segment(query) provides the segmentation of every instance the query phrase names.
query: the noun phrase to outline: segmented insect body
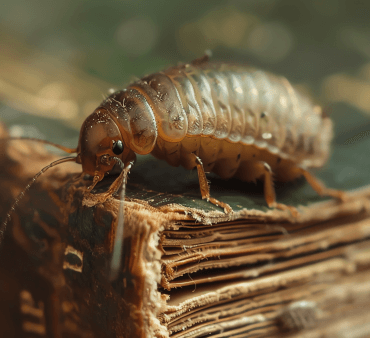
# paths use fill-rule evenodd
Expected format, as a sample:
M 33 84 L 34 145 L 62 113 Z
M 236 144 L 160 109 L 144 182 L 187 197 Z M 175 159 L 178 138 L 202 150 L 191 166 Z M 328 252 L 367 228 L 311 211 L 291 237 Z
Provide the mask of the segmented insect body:
M 346 196 L 343 192 L 326 188 L 324 184 L 308 172 L 308 168 L 322 166 L 328 157 L 332 135 L 332 124 L 330 119 L 322 114 L 321 109 L 293 88 L 287 80 L 255 69 L 224 64 L 211 64 L 206 56 L 190 62 L 146 77 L 130 85 L 127 89 L 113 93 L 85 120 L 81 128 L 78 148 L 71 149 L 45 141 L 37 140 L 55 146 L 69 153 L 77 153 L 77 157 L 67 157 L 54 162 L 40 171 L 15 201 L 11 211 L 15 208 L 19 200 L 42 173 L 54 166 L 67 161 L 75 161 L 81 164 L 83 172 L 93 176 L 93 182 L 84 201 L 87 206 L 103 202 L 123 185 L 137 154 L 151 154 L 175 166 L 181 165 L 188 169 L 197 168 L 202 198 L 222 207 L 228 212 L 233 211 L 229 205 L 211 197 L 205 171 L 213 171 L 222 178 L 236 177 L 247 181 L 264 180 L 264 194 L 268 206 L 290 210 L 292 214 L 297 215 L 296 209 L 276 202 L 273 179 L 288 181 L 303 175 L 311 186 L 320 194 L 332 196 L 343 200 Z M 120 164 L 122 170 L 119 176 L 104 194 L 94 194 L 89 193 L 98 182 L 111 172 L 116 164 Z M 0 230 L 0 241 L 10 216 L 10 212 Z
M 237 177 L 246 181 L 264 180 L 264 193 L 267 204 L 271 207 L 290 210 L 293 215 L 297 214 L 295 208 L 276 202 L 273 179 L 287 181 L 303 175 L 311 186 L 320 194 L 343 199 L 347 196 L 340 191 L 330 189 L 308 172 L 308 168 L 322 166 L 327 159 L 332 135 L 332 124 L 330 119 L 322 115 L 320 108 L 295 90 L 285 78 L 277 77 L 255 69 L 228 65 L 210 64 L 206 56 L 187 64 L 172 68 L 146 77 L 130 85 L 126 90 L 118 91 L 107 98 L 83 123 L 77 149 L 70 149 L 47 141 L 35 140 L 53 145 L 69 153 L 77 153 L 77 157 L 67 157 L 53 162 L 38 172 L 17 198 L 0 229 L 0 243 L 3 238 L 7 223 L 19 201 L 40 175 L 50 168 L 65 162 L 72 161 L 82 164 L 82 171 L 94 177 L 92 184 L 88 189 L 83 203 L 88 206 L 103 202 L 121 187 L 119 216 L 114 238 L 109 245 L 113 252 L 110 267 L 110 280 L 118 279 L 121 261 L 124 230 L 123 206 L 126 178 L 137 154 L 151 154 L 175 166 L 181 165 L 188 169 L 197 168 L 202 198 L 222 207 L 228 212 L 233 212 L 229 205 L 211 197 L 205 171 L 212 171 L 224 178 Z M 121 173 L 105 193 L 90 194 L 94 186 L 113 170 L 116 164 L 121 165 Z M 56 309 L 52 332 L 58 331 L 58 309 Z
M 272 75 L 256 69 L 222 64 L 220 65 L 209 63 L 206 57 L 193 62 L 147 76 L 132 84 L 127 89 L 113 93 L 86 119 L 81 129 L 77 162 L 82 163 L 83 171 L 96 177 L 95 181 L 102 179 L 105 173 L 111 170 L 114 163 L 106 159 L 118 156 L 125 165 L 135 159 L 135 153 L 143 155 L 150 153 L 174 166 L 181 165 L 188 169 L 198 168 L 202 197 L 224 207 L 228 212 L 232 209 L 226 204 L 211 198 L 204 171 L 213 171 L 222 178 L 236 177 L 250 182 L 262 178 L 265 183 L 265 197 L 269 206 L 294 211 L 292 208 L 276 203 L 272 175 L 278 180 L 287 181 L 303 175 L 318 193 L 342 198 L 344 193 L 328 189 L 308 172 L 308 168 L 322 166 L 328 157 L 332 135 L 332 121 L 322 114 L 321 108 L 295 90 L 285 78 Z
M 175 166 L 182 165 L 189 169 L 195 166 L 186 156 L 195 152 L 202 159 L 204 167 L 211 171 L 217 166 L 216 172 L 223 178 L 233 177 L 240 166 L 243 172 L 245 160 L 252 160 L 251 155 L 256 155 L 254 161 L 261 160 L 257 156 L 258 150 L 265 150 L 273 159 L 269 164 L 275 166 L 273 162 L 278 158 L 289 160 L 296 166 L 311 167 L 321 166 L 327 158 L 332 134 L 332 124 L 330 118 L 323 118 L 320 107 L 314 105 L 294 89 L 285 78 L 279 78 L 261 71 L 224 65 L 218 66 L 207 64 L 201 67 L 188 64 L 146 77 L 130 86 L 126 90 L 113 93 L 93 114 L 109 114 L 132 151 L 142 155 L 151 153 Z M 84 131 L 88 131 L 91 121 L 87 119 L 82 130 L 81 137 Z M 90 139 L 83 150 L 91 148 Z M 231 151 L 240 155 L 233 158 Z M 222 161 L 222 168 L 216 165 Z M 228 159 L 226 166 L 224 159 Z

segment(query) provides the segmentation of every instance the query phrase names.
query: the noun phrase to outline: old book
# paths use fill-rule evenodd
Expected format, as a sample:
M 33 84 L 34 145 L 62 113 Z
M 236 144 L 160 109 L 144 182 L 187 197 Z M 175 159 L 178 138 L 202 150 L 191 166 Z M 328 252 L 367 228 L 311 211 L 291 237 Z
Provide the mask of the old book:
M 320 198 L 302 181 L 277 187 L 279 202 L 298 206 L 300 213 L 299 219 L 293 219 L 289 212 L 269 209 L 265 206 L 261 185 L 244 184 L 236 180 L 224 182 L 212 176 L 211 192 L 213 196 L 230 204 L 234 210 L 233 215 L 225 215 L 223 211 L 201 199 L 195 173 L 175 169 L 152 158 L 140 158 L 130 174 L 124 208 L 124 236 L 122 262 L 119 276 L 113 283 L 109 279 L 109 266 L 120 204 L 118 197 L 114 196 L 103 204 L 90 208 L 82 206 L 82 198 L 91 180 L 81 175 L 81 167 L 67 162 L 42 175 L 21 201 L 8 225 L 0 250 L 0 336 L 12 337 L 46 336 L 53 337 L 280 337 L 327 336 L 364 337 L 370 335 L 370 215 L 369 159 L 364 157 L 354 161 L 370 143 L 366 138 L 350 140 L 366 127 L 365 118 L 354 115 L 350 123 L 338 127 L 332 162 L 318 174 L 332 187 L 349 190 L 350 199 L 344 203 Z M 34 142 L 1 142 L 0 170 L 1 206 L 2 221 L 15 197 L 38 170 L 58 157 Z M 106 190 L 113 179 L 107 178 L 96 188 L 95 193 Z M 2 128 L 2 137 L 7 135 Z

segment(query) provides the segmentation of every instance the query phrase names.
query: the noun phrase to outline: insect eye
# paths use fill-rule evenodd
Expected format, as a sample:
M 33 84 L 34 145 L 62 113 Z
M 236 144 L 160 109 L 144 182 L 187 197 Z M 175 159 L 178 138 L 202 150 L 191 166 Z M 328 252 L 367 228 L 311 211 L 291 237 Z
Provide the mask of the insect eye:
M 124 148 L 123 144 L 121 140 L 120 140 L 113 142 L 113 146 L 112 149 L 114 154 L 118 155 L 122 154 Z

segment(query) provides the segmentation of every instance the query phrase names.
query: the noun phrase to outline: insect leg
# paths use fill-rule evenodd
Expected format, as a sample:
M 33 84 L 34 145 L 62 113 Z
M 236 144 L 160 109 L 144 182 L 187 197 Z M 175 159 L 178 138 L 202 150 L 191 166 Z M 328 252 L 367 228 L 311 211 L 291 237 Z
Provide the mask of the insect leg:
M 342 201 L 346 201 L 348 197 L 345 192 L 338 190 L 327 188 L 324 183 L 309 172 L 303 168 L 299 168 L 300 173 L 303 175 L 309 184 L 319 195 L 324 196 L 330 196 L 338 199 Z
M 258 166 L 260 171 L 264 173 L 264 195 L 266 202 L 270 208 L 276 208 L 282 210 L 289 210 L 294 217 L 297 217 L 299 213 L 295 207 L 279 203 L 276 202 L 276 196 L 273 181 L 273 173 L 270 166 L 265 162 L 256 162 L 255 161 L 254 166 Z
M 210 194 L 209 186 L 205 173 L 202 162 L 199 157 L 194 154 L 193 155 L 195 156 L 195 160 L 197 168 L 198 175 L 200 188 L 202 197 L 202 199 L 206 199 L 213 204 L 217 206 L 220 206 L 224 208 L 225 213 L 230 213 L 233 211 L 231 207 L 226 203 L 219 201 L 216 199 L 211 197 Z
M 103 203 L 115 193 L 121 186 L 125 176 L 131 167 L 132 163 L 130 165 L 123 170 L 122 170 L 120 174 L 110 186 L 108 190 L 106 192 L 97 194 L 92 194 L 91 191 L 93 188 L 104 176 L 98 177 L 100 176 L 94 176 L 93 184 L 89 187 L 84 196 L 82 203 L 85 206 L 91 207 L 101 203 Z

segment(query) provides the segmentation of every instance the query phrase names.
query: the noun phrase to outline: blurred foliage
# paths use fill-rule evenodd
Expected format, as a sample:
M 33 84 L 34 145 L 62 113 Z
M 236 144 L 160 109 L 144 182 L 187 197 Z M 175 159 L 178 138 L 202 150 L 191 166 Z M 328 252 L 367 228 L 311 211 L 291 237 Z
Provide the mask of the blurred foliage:
M 52 103 L 49 109 L 56 118 L 58 114 L 78 125 L 101 97 L 96 93 L 105 94 L 110 86 L 117 88 L 122 87 L 134 78 L 156 71 L 180 61 L 188 61 L 201 55 L 208 49 L 212 50 L 216 60 L 251 64 L 283 75 L 313 94 L 325 103 L 341 100 L 350 102 L 366 111 L 370 111 L 370 101 L 358 103 L 355 97 L 360 85 L 367 85 L 364 95 L 369 94 L 370 27 L 369 23 L 370 3 L 365 1 L 325 0 L 298 1 L 294 0 L 220 0 L 199 2 L 194 0 L 153 1 L 133 0 L 112 1 L 96 0 L 33 1 L 15 0 L 5 0 L 0 3 L 0 63 L 0 93 L 7 101 L 22 100 L 22 90 L 17 94 L 17 87 L 24 88 L 45 100 L 50 97 L 66 101 L 57 114 Z M 13 84 L 13 94 L 3 95 L 1 88 L 1 80 L 5 79 Z M 39 88 L 35 82 L 35 77 L 43 78 L 43 72 L 49 75 Z M 72 74 L 81 81 L 67 81 L 64 74 Z M 24 74 L 33 70 L 36 75 L 31 80 Z M 350 83 L 350 94 L 342 89 Z M 85 97 L 77 96 L 77 91 L 85 91 Z M 33 113 L 38 113 L 36 109 L 27 109 Z M 51 88 L 44 88 L 51 83 L 55 85 Z M 12 68 L 7 64 L 12 60 Z M 26 111 L 26 107 L 16 107 Z

